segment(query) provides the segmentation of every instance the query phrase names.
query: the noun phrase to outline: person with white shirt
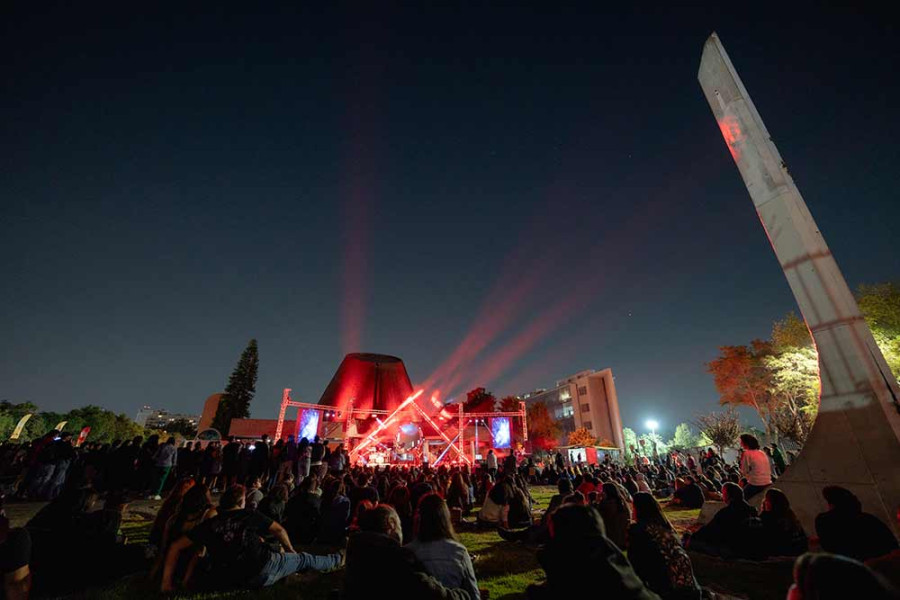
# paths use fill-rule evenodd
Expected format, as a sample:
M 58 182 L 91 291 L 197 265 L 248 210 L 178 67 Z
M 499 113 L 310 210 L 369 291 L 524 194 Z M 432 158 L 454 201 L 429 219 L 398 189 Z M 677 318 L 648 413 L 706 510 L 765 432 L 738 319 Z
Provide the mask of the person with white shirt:
M 772 484 L 772 474 L 769 458 L 760 448 L 758 440 L 752 434 L 742 434 L 740 438 L 741 446 L 743 450 L 740 461 L 741 476 L 747 479 L 747 483 L 744 488 L 744 496 L 747 500 L 764 490 Z

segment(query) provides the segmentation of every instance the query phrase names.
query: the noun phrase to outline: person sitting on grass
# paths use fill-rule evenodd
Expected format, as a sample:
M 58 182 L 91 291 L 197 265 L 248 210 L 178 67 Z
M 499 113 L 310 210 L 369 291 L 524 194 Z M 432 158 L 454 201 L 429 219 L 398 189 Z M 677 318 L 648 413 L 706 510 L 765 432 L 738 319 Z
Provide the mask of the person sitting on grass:
M 343 555 L 339 553 L 323 556 L 295 552 L 285 529 L 275 522 L 256 511 L 246 509 L 245 488 L 239 484 L 227 489 L 220 499 L 219 512 L 216 516 L 202 523 L 174 542 L 166 555 L 161 588 L 164 593 L 174 591 L 173 575 L 180 553 L 194 546 L 204 546 L 210 555 L 211 565 L 211 578 L 217 587 L 233 588 L 238 587 L 258 588 L 271 585 L 289 575 L 306 570 L 325 571 L 339 567 L 343 561 Z M 283 552 L 273 551 L 261 538 L 268 533 L 274 535 L 282 545 Z
M 711 521 L 686 538 L 687 549 L 711 555 L 727 557 L 759 557 L 758 533 L 761 528 L 757 514 L 757 510 L 746 502 L 741 487 L 734 483 L 730 482 L 723 485 L 722 493 L 726 506 L 718 511 Z
M 622 552 L 605 537 L 603 523 L 599 513 L 592 507 L 565 503 L 550 516 L 551 541 L 538 552 L 538 560 L 546 574 L 546 582 L 527 586 L 527 597 L 533 600 L 572 598 L 584 596 L 586 582 L 590 583 L 590 589 L 603 589 L 603 595 L 622 600 L 659 600 L 659 596 L 648 589 L 634 571 Z
M 291 540 L 296 544 L 310 544 L 315 540 L 319 525 L 321 500 L 322 492 L 318 485 L 318 474 L 311 473 L 302 480 L 297 490 L 289 500 L 285 509 L 285 526 L 288 530 Z
M 350 512 L 351 502 L 345 494 L 345 488 L 343 479 L 327 476 L 321 501 L 321 512 L 319 529 L 317 540 L 320 544 L 331 545 L 344 545 L 351 514 Z
M 794 581 L 787 594 L 787 600 L 841 600 L 852 597 L 868 600 L 897 600 L 900 596 L 897 589 L 893 588 L 887 581 L 860 562 L 844 556 L 820 553 L 806 553 L 799 557 L 795 563 L 793 571 Z
M 414 598 L 418 600 L 474 600 L 465 589 L 449 589 L 427 573 L 426 569 L 409 549 L 403 546 L 402 526 L 395 510 L 390 505 L 382 504 L 361 513 L 359 520 L 360 530 L 351 536 L 348 542 L 343 592 L 341 596 L 342 600 L 367 600 L 384 597 L 403 598 Z
M 664 514 L 655 498 L 649 493 L 639 493 L 634 496 L 635 523 L 628 528 L 628 558 L 637 574 L 649 588 L 666 600 L 700 600 L 701 590 L 694 576 L 690 558 L 677 538 L 673 527 Z
M 509 528 L 509 518 L 510 503 L 513 493 L 512 487 L 507 478 L 503 477 L 490 491 L 486 496 L 482 508 L 479 512 L 477 518 L 479 523 L 491 526 L 495 526 Z
M 624 490 L 611 482 L 603 483 L 601 488 L 602 496 L 596 507 L 603 521 L 607 538 L 619 548 L 624 549 L 626 545 L 626 537 L 631 519 L 631 511 L 624 495 Z
M 513 530 L 502 527 L 498 527 L 498 532 L 501 538 L 508 541 L 520 541 L 537 544 L 542 544 L 550 541 L 548 520 L 550 514 L 563 504 L 564 500 L 572 495 L 573 487 L 571 479 L 560 477 L 557 482 L 558 493 L 554 495 L 551 499 L 547 509 L 542 516 L 540 523 L 521 530 Z
M 756 437 L 750 434 L 743 434 L 739 437 L 742 450 L 740 461 L 740 470 L 743 477 L 747 479 L 747 483 L 744 487 L 744 498 L 748 500 L 772 485 L 772 473 L 769 458 L 764 452 L 760 450 L 760 445 Z
M 897 539 L 886 525 L 876 517 L 868 513 L 863 512 L 860 500 L 851 491 L 839 486 L 827 486 L 821 491 L 828 505 L 828 511 L 818 515 L 815 520 L 815 527 L 822 549 L 829 552 L 846 556 L 862 561 L 888 554 L 898 548 Z
M 439 495 L 432 493 L 421 498 L 415 514 L 415 539 L 407 546 L 422 563 L 430 574 L 448 588 L 461 588 L 467 591 L 473 600 L 478 600 L 480 596 L 471 559 L 467 550 L 458 540 L 452 524 L 448 505 Z
M 249 489 L 246 493 L 246 504 L 248 509 L 252 510 L 256 510 L 264 498 L 264 494 L 261 489 L 262 485 L 262 481 L 260 477 L 253 477 L 250 481 Z
M 284 521 L 284 515 L 287 501 L 288 501 L 289 490 L 287 484 L 276 484 L 259 504 L 258 509 L 261 513 L 274 521 L 281 523 Z
M 31 589 L 31 574 L 29 564 L 31 556 L 31 538 L 29 533 L 26 529 L 20 528 L 11 529 L 9 521 L 2 508 L 3 497 L 0 495 L 0 572 L 3 578 L 2 589 L 0 596 L 6 600 L 27 600 Z
M 160 551 L 152 572 L 155 577 L 161 573 L 167 553 L 173 542 L 181 538 L 202 522 L 216 515 L 216 510 L 213 505 L 209 490 L 204 484 L 195 484 L 184 495 L 175 514 L 171 516 L 165 524 L 160 546 Z M 175 578 L 182 582 L 188 582 L 192 576 L 200 550 L 190 553 L 184 552 L 180 557 L 175 569 Z
M 670 502 L 670 506 L 674 506 L 687 509 L 701 509 L 704 503 L 704 493 L 702 489 L 696 482 L 692 476 L 686 476 L 683 480 L 679 479 L 676 480 L 676 487 L 673 498 Z
M 762 544 L 767 555 L 774 556 L 798 556 L 806 552 L 808 548 L 808 537 L 794 512 L 786 495 L 780 490 L 776 488 L 768 488 L 765 493 L 760 516 L 762 527 Z
M 167 522 L 178 510 L 185 494 L 195 484 L 195 480 L 191 477 L 182 477 L 170 491 L 158 512 L 154 520 L 149 536 L 149 544 L 155 548 L 160 549 L 163 541 L 163 536 Z

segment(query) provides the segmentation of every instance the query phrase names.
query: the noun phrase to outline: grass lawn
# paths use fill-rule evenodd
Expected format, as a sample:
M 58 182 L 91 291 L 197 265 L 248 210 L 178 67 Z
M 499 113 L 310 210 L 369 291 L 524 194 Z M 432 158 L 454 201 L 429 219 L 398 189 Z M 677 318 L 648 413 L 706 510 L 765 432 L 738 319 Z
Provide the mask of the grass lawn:
M 475 558 L 474 564 L 479 585 L 490 592 L 490 598 L 511 600 L 525 597 L 524 591 L 528 584 L 543 580 L 543 575 L 535 556 L 535 548 L 518 543 L 505 542 L 494 531 L 474 531 L 464 528 L 460 535 L 461 541 Z M 731 596 L 764 600 L 782 600 L 791 580 L 791 563 L 773 562 L 728 561 L 692 554 L 696 576 L 701 584 Z M 176 597 L 197 600 L 249 597 L 267 599 L 290 597 L 295 598 L 327 599 L 330 591 L 341 587 L 343 570 L 331 573 L 295 575 L 270 588 L 263 590 L 181 595 Z M 159 597 L 158 589 L 143 575 L 135 575 L 100 589 L 86 590 L 68 597 L 107 600 L 140 600 Z M 159 504 L 142 501 L 131 506 L 122 529 L 132 543 L 146 542 L 153 516 Z M 677 529 L 683 530 L 697 519 L 699 510 L 679 510 L 666 513 Z M 555 491 L 555 487 L 543 486 L 531 489 L 539 511 L 544 511 Z M 13 524 L 22 524 L 32 510 L 20 504 Z M 302 548 L 314 552 L 322 549 Z

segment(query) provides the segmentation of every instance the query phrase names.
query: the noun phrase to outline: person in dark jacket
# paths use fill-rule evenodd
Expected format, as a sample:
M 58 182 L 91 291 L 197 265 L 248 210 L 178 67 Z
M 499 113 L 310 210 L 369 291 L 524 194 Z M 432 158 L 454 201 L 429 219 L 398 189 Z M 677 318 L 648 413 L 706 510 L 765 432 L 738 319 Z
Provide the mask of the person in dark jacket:
M 351 536 L 347 549 L 343 597 L 347 600 L 368 600 L 381 597 L 412 598 L 419 600 L 474 600 L 464 589 L 448 589 L 427 573 L 425 568 L 410 550 L 403 547 L 402 526 L 396 512 L 388 505 L 383 504 L 361 513 L 358 520 L 359 530 Z
M 759 539 L 761 527 L 756 509 L 745 501 L 742 489 L 737 484 L 729 482 L 723 485 L 722 494 L 726 506 L 718 511 L 711 521 L 687 538 L 687 549 L 707 554 L 726 557 L 760 557 Z
M 628 558 L 634 569 L 646 585 L 665 600 L 700 600 L 702 592 L 694 576 L 691 560 L 676 536 L 674 529 L 661 510 L 659 504 L 651 494 L 642 492 L 634 496 L 635 523 L 628 528 Z
M 697 509 L 702 508 L 704 501 L 704 494 L 703 490 L 696 482 L 693 477 L 689 476 L 684 478 L 684 484 L 680 485 L 676 482 L 676 488 L 673 499 L 670 504 L 676 506 L 689 509 Z
M 546 573 L 547 579 L 545 583 L 529 585 L 526 591 L 529 599 L 538 600 L 582 597 L 585 590 L 585 577 L 589 577 L 591 589 L 603 590 L 603 596 L 625 600 L 660 600 L 658 595 L 648 589 L 632 569 L 631 565 L 620 550 L 605 537 L 603 523 L 599 513 L 592 507 L 573 504 L 566 504 L 555 511 L 550 518 L 551 541 L 538 552 L 538 560 Z
M 816 516 L 815 525 L 822 549 L 829 552 L 846 556 L 862 561 L 888 554 L 898 548 L 898 542 L 889 528 L 875 516 L 862 511 L 861 501 L 851 492 L 840 486 L 826 486 L 822 492 L 829 510 Z
M 329 478 L 324 489 L 320 508 L 321 512 L 320 524 L 317 541 L 322 544 L 342 545 L 345 540 L 351 513 L 351 504 L 349 499 L 346 495 L 344 484 L 342 480 Z
M 315 540 L 319 527 L 321 499 L 321 490 L 318 485 L 318 475 L 311 474 L 303 479 L 296 493 L 291 497 L 286 506 L 285 513 L 285 526 L 292 541 L 296 544 L 310 544 Z
M 787 496 L 780 490 L 776 488 L 768 488 L 765 493 L 760 516 L 762 524 L 762 542 L 766 554 L 772 556 L 798 556 L 806 552 L 808 548 L 808 538 L 803 528 L 791 507 Z
M 631 518 L 631 512 L 628 504 L 623 496 L 624 492 L 616 485 L 610 482 L 602 483 L 602 499 L 595 505 L 603 520 L 605 531 L 608 539 L 621 549 L 626 549 L 626 536 Z

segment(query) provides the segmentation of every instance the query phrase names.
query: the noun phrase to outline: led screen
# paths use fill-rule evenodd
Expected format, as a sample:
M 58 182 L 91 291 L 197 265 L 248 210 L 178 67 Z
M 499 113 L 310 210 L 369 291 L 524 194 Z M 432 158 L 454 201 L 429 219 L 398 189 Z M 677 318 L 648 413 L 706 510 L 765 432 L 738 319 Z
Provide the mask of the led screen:
M 511 440 L 510 435 L 510 419 L 507 417 L 497 417 L 491 419 L 491 430 L 493 441 L 493 447 L 498 449 L 503 448 L 509 448 Z
M 308 409 L 302 410 L 298 439 L 305 438 L 311 442 L 317 434 L 318 426 L 320 418 L 320 413 L 318 410 Z

